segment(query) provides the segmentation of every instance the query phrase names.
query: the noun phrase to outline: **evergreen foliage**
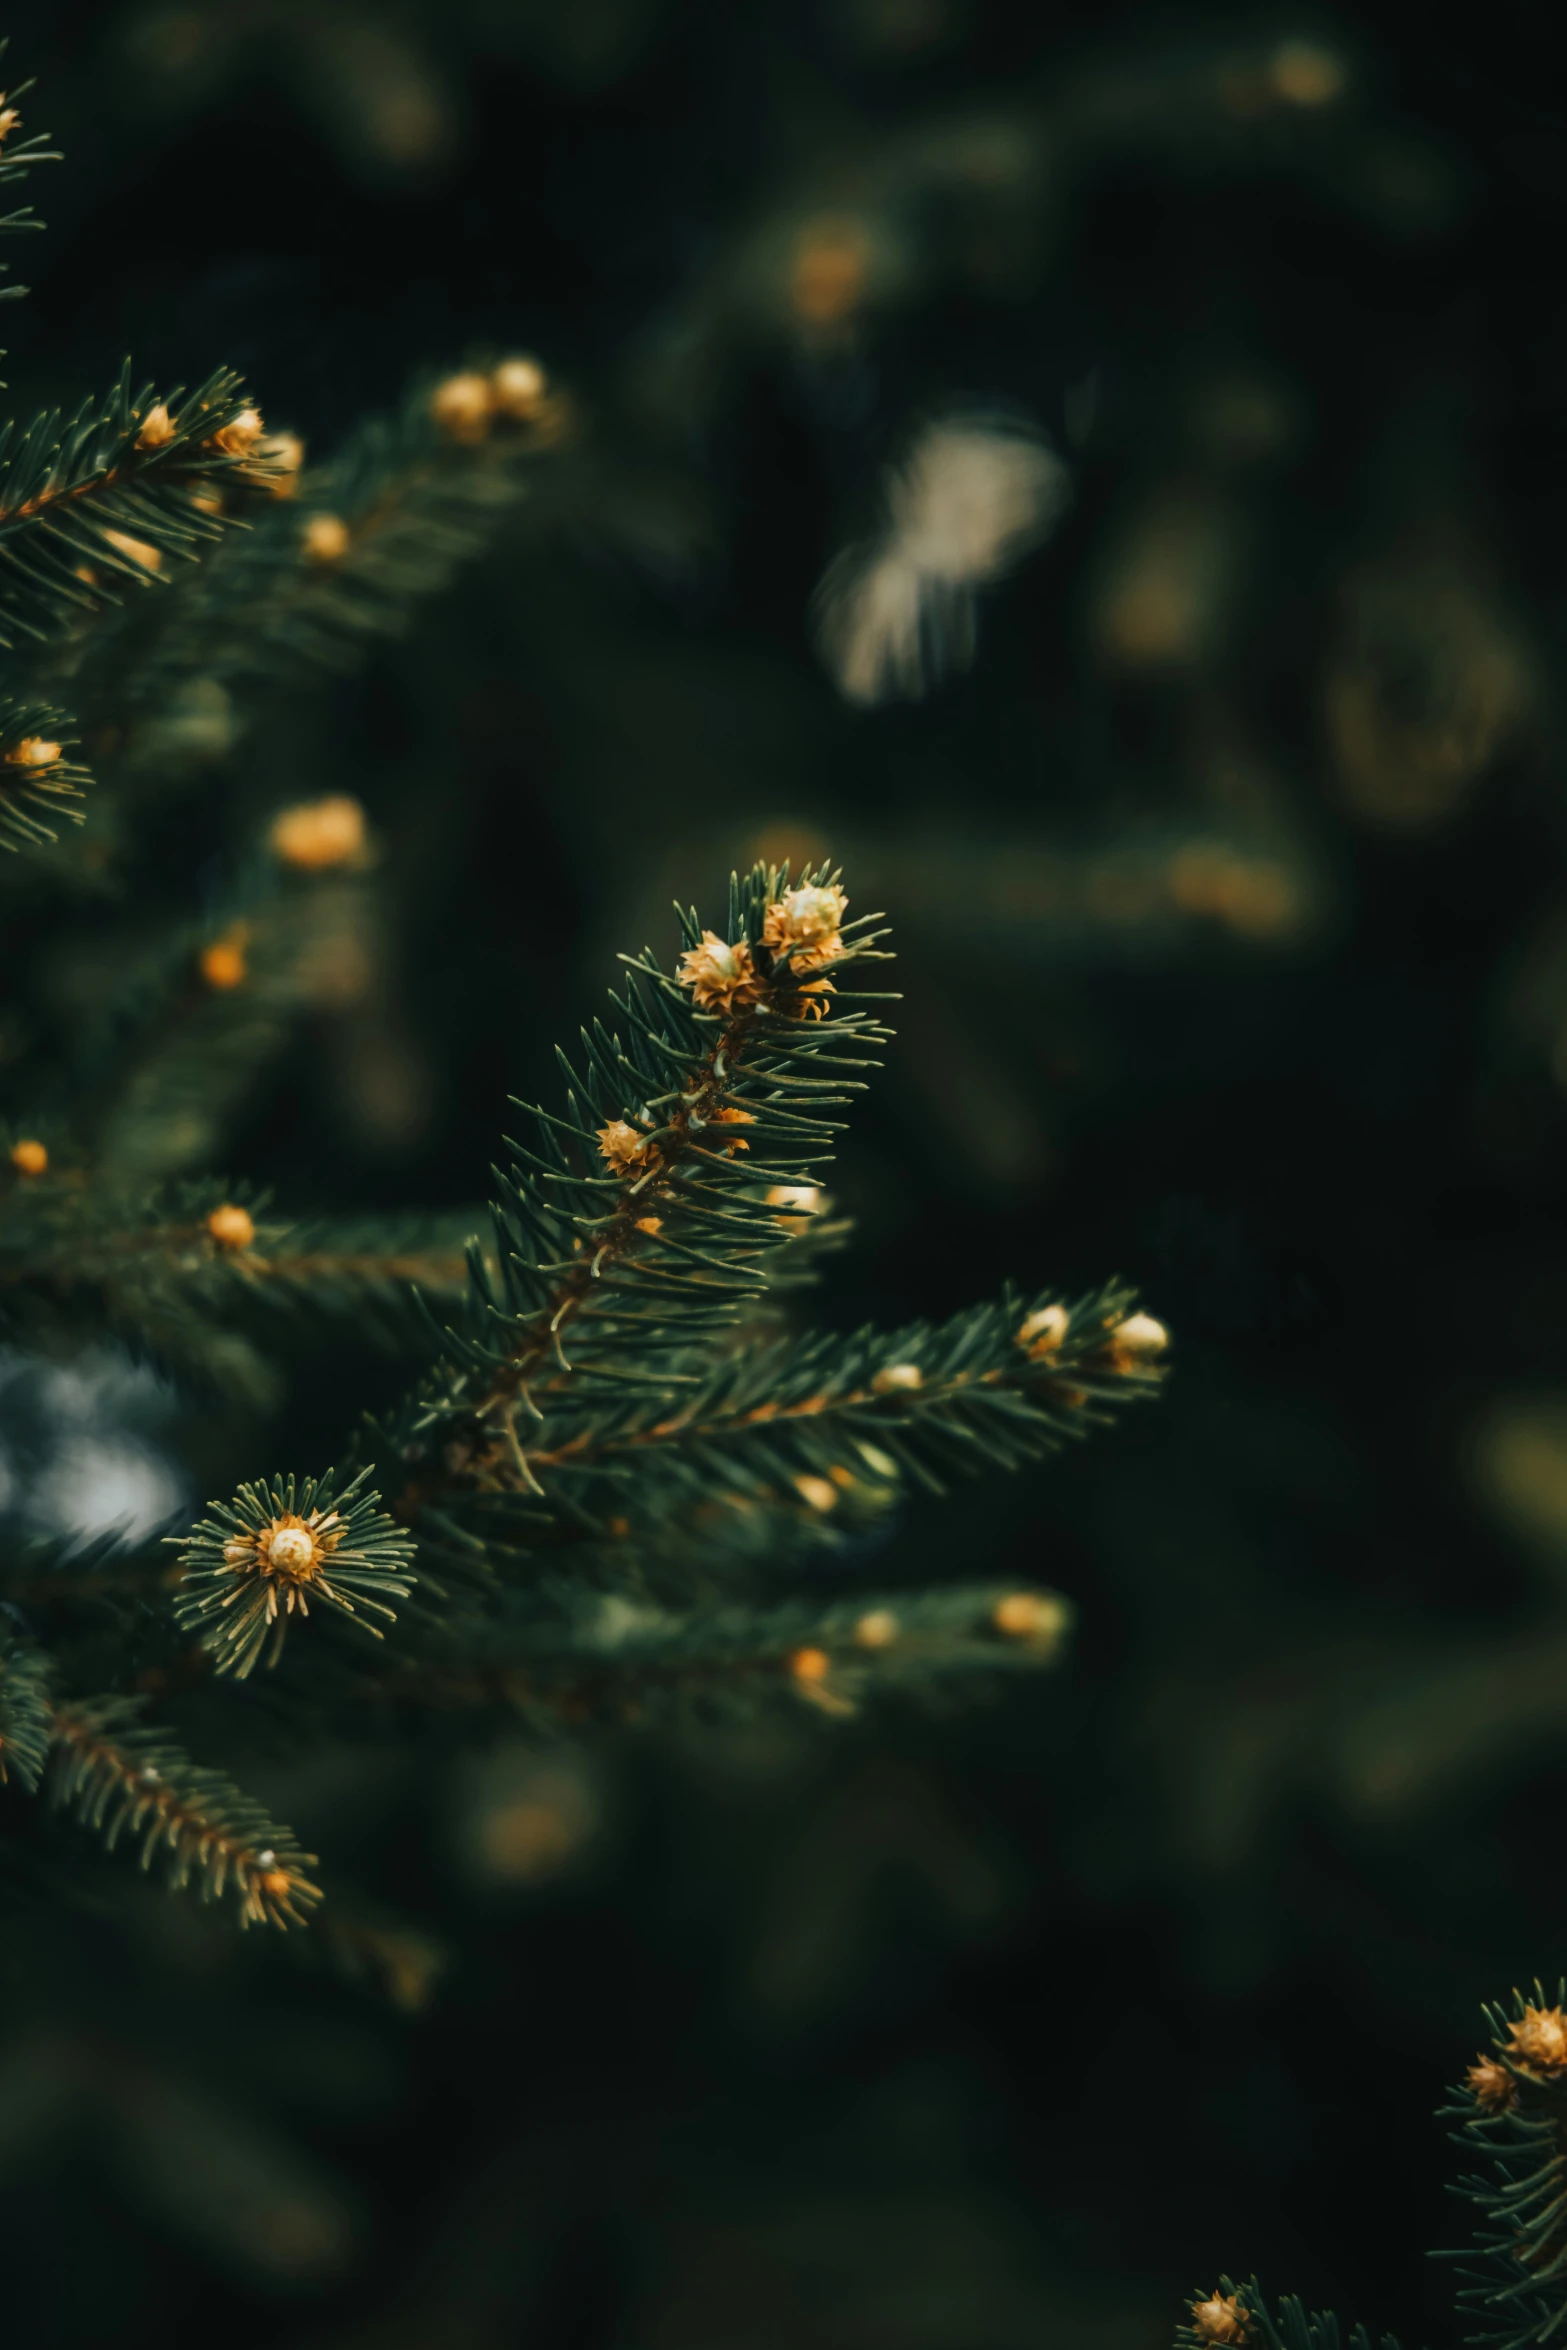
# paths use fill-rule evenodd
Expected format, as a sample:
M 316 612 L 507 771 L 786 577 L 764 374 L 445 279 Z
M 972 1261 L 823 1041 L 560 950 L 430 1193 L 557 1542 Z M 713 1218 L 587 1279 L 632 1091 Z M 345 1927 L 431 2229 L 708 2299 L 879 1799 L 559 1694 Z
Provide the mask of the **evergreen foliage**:
M 1478 2344 L 1503 2344 L 1507 2350 L 1537 2350 L 1556 2339 L 1567 2316 L 1567 2149 L 1567 1982 L 1563 1980 L 1550 2006 L 1542 1986 L 1484 2010 L 1491 2044 L 1479 2054 L 1445 2114 L 1457 2124 L 1453 2137 L 1475 2168 L 1461 2175 L 1454 2190 L 1478 2215 L 1473 2247 L 1440 2256 L 1461 2263 L 1459 2300 L 1478 2328 L 1467 2339 Z M 1239 2284 L 1226 2275 L 1213 2293 L 1195 2299 L 1176 2337 L 1181 2350 L 1227 2350 L 1227 2346 L 1266 2344 L 1266 2350 L 1341 2350 L 1340 2322 L 1330 2313 L 1310 2314 L 1298 2298 L 1286 2296 L 1272 2312 L 1255 2279 Z M 1373 2337 L 1362 2324 L 1349 2336 L 1350 2350 L 1373 2350 Z M 1389 2335 L 1381 2350 L 1399 2350 Z
M 406 1402 L 356 1435 L 354 1469 L 246 1483 L 176 1542 L 177 1565 L 122 1550 L 0 1563 L 0 1596 L 15 1617 L 0 1682 L 0 1754 L 28 1790 L 52 1751 L 54 1799 L 109 1847 L 126 1840 L 175 1887 L 234 1897 L 240 1923 L 302 1924 L 323 1897 L 295 1837 L 149 1715 L 189 1690 L 205 1737 L 222 1732 L 205 1680 L 277 1665 L 294 1618 L 307 1661 L 279 1675 L 271 1714 L 301 1739 L 323 1703 L 385 1737 L 410 1710 L 625 1721 L 682 1708 L 742 1717 L 772 1697 L 843 1715 L 874 1690 L 932 1690 L 950 1677 L 1053 1660 L 1069 1614 L 1054 1594 L 971 1585 L 824 1602 L 809 1586 L 813 1560 L 852 1552 L 907 1491 L 940 1493 L 951 1476 L 1016 1468 L 1156 1388 L 1166 1333 L 1116 1284 L 1071 1305 L 1011 1292 L 942 1326 L 813 1338 L 782 1330 L 774 1298 L 821 1266 L 822 1175 L 845 1111 L 887 1049 L 881 917 L 850 912 L 838 871 L 762 863 L 732 881 L 722 930 L 686 911 L 672 971 L 645 948 L 563 1069 L 567 1088 L 498 1175 L 488 1242 L 469 1232 L 462 1265 L 438 1221 L 287 1222 L 261 1197 L 204 1170 L 232 1104 L 310 1001 L 323 941 L 348 940 L 373 850 L 359 803 L 341 796 L 278 811 L 255 858 L 220 900 L 148 947 L 143 980 L 67 1054 L 54 1097 L 15 1105 L 0 1222 L 0 1291 L 13 1341 L 69 1350 L 112 1330 L 188 1378 L 254 1391 L 258 1360 L 309 1342 L 313 1320 L 348 1314 L 423 1365 Z M 567 406 L 532 359 L 422 381 L 394 423 L 368 425 L 331 466 L 302 473 L 299 444 L 268 433 L 235 375 L 220 369 L 194 394 L 115 391 L 0 440 L 0 646 L 42 646 L 42 670 L 78 691 L 89 731 L 123 745 L 190 684 L 271 686 L 299 667 L 340 665 L 444 583 L 566 428 Z M 8 846 L 34 846 L 87 779 L 63 754 L 82 719 L 22 699 L 8 705 L 0 752 L 19 772 L 6 804 Z M 383 1659 L 317 1646 L 324 1613 L 383 1643 Z
M 0 2192 L 17 2198 L 5 2312 L 18 2337 L 160 2342 L 201 2326 L 346 2350 L 507 2341 L 1149 2348 L 1220 2200 L 1259 2267 L 1443 2338 L 1402 2260 L 1429 2168 L 1402 2145 L 1456 2007 L 1561 1940 L 1551 1832 L 1564 1800 L 1567 943 L 1560 868 L 1558 182 L 1543 20 L 1073 10 L 1028 23 L 989 0 L 692 9 L 686 2 L 107 0 L 78 23 L 23 9 L 72 159 L 72 213 L 9 367 L 23 493 L 0 574 L 0 1150 Z M 1466 2257 L 1486 2338 L 1543 2338 L 1555 2315 L 1553 2074 L 1508 2072 L 1515 2001 L 1495 2061 L 1514 2104 L 1459 2108 L 1490 2246 Z M 897 1014 L 868 955 L 776 990 L 766 917 L 827 861 L 898 922 Z M 1040 1475 L 1004 1476 L 1154 1390 L 1162 1334 L 1100 1270 L 1125 1264 L 1181 1334 L 1181 1376 L 1159 1409 Z M 350 1614 L 316 1602 L 326 1462 L 381 1558 Z M 1198 2338 L 1334 2350 L 1333 2321 L 1240 2287 Z M 666 941 L 663 906 L 737 865 L 743 925 L 716 899 Z M 229 424 L 190 410 L 214 354 L 244 364 Z M 647 937 L 596 1025 L 572 1041 L 620 942 Z M 0 99 L 0 172 L 43 157 Z

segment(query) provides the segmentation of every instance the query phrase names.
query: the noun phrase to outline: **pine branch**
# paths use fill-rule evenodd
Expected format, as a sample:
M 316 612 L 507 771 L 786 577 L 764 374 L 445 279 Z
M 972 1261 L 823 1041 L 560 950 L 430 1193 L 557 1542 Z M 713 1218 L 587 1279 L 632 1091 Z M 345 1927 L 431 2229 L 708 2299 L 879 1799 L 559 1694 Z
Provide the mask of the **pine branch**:
M 609 1596 L 568 1623 L 535 1626 L 524 1636 L 498 1628 L 464 1656 L 434 1661 L 401 1657 L 360 1690 L 367 1701 L 436 1711 L 509 1710 L 535 1726 L 652 1721 L 687 1712 L 730 1721 L 780 1703 L 847 1718 L 871 1697 L 887 1693 L 929 1698 L 955 1678 L 1052 1665 L 1060 1659 L 1071 1620 L 1069 1604 L 1053 1592 L 968 1586 L 821 1606 L 803 1602 L 765 1609 L 664 1610 Z
M 52 1159 L 40 1142 L 13 1144 L 10 1186 L 0 1183 L 0 1318 L 15 1331 L 39 1331 L 95 1313 L 172 1361 L 219 1375 L 247 1320 L 259 1338 L 350 1321 L 356 1338 L 420 1350 L 431 1344 L 427 1301 L 461 1295 L 473 1218 L 429 1216 L 290 1221 L 270 1215 L 266 1200 L 220 1181 L 131 1189 L 94 1181 L 86 1169 Z M 44 1152 L 44 1171 L 22 1175 L 16 1165 L 19 1152 Z
M 86 624 L 129 587 L 144 589 L 158 579 L 167 558 L 187 561 L 224 534 L 226 524 L 208 508 L 220 485 L 258 478 L 254 448 L 262 430 L 236 374 L 220 369 L 192 394 L 176 391 L 160 401 L 149 386 L 133 394 L 128 366 L 104 401 L 87 400 L 70 416 L 47 410 L 24 429 L 13 423 L 0 428 L 0 648 L 13 649 L 26 638 L 44 642 L 71 624 Z
M 300 1849 L 292 1834 L 217 1772 L 193 1764 L 174 1741 L 141 1721 L 142 1702 L 134 1698 L 107 1696 L 53 1704 L 49 1729 L 56 1760 L 54 1800 L 113 1849 L 124 1836 L 140 1838 L 140 1864 L 145 1871 L 157 1860 L 175 1890 L 195 1882 L 203 1902 L 233 1895 L 241 1926 L 264 1922 L 281 1928 L 304 1923 L 322 1895 L 307 1873 L 315 1860 Z
M 177 1578 L 161 1548 L 129 1549 L 117 1528 L 85 1543 L 76 1538 L 31 1538 L 0 1550 L 0 1603 L 33 1616 L 58 1612 L 121 1610 L 154 1599 Z
M 565 410 L 533 361 L 511 361 L 489 371 L 414 383 L 397 413 L 362 423 L 336 457 L 299 478 L 296 495 L 269 505 L 158 607 L 140 609 L 67 656 L 70 690 L 90 729 L 124 734 L 123 759 L 132 768 L 161 753 L 170 718 L 194 679 L 223 692 L 318 672 L 344 672 L 373 641 L 402 634 L 419 604 L 442 591 L 527 493 L 531 468 L 559 439 Z M 531 372 L 529 395 L 503 400 L 494 390 L 520 368 Z M 467 418 L 452 416 L 453 387 L 479 403 Z
M 907 1481 L 940 1494 L 946 1473 L 1010 1470 L 1109 1419 L 1115 1406 L 1156 1392 L 1164 1331 L 1150 1317 L 1132 1312 L 1133 1293 L 1115 1284 L 1068 1307 L 1046 1295 L 1027 1305 L 1008 1293 L 997 1305 L 966 1311 L 939 1328 L 923 1323 L 890 1335 L 866 1329 L 850 1338 L 820 1337 L 728 1354 L 674 1413 L 612 1384 L 600 1414 L 555 1448 L 528 1446 L 528 1467 L 544 1490 L 567 1478 L 580 1508 L 592 1509 L 595 1481 L 608 1480 L 615 1511 L 655 1522 L 685 1492 L 724 1492 L 752 1500 L 796 1492 L 817 1508 L 831 1509 L 854 1484 L 890 1488 Z
M 14 1775 L 30 1793 L 37 1788 L 47 1756 L 51 1733 L 50 1684 L 52 1666 L 45 1653 L 7 1628 L 0 1628 L 0 1784 Z
M 1339 2320 L 1330 2312 L 1309 2313 L 1297 2297 L 1287 2296 L 1279 2302 L 1276 2319 L 1254 2279 L 1240 2285 L 1225 2276 L 1214 2293 L 1196 2298 L 1190 2306 L 1190 2321 L 1177 2329 L 1178 2350 L 1265 2350 L 1343 2350 Z M 1349 2350 L 1400 2350 L 1395 2338 L 1384 2335 L 1379 2344 L 1363 2325 L 1356 2325 L 1349 2337 Z
M 87 769 L 67 755 L 73 721 L 55 706 L 0 698 L 0 846 L 14 852 L 57 840 L 56 822 L 82 823 L 82 811 L 75 805 L 92 779 Z
M 1550 2008 L 1538 1983 L 1531 2001 L 1514 1992 L 1510 2005 L 1486 2008 L 1492 2048 L 1479 2056 L 1447 2114 L 1459 2123 L 1454 2140 L 1484 2167 L 1461 2178 L 1455 2190 L 1480 2214 L 1476 2251 L 1446 2256 L 1463 2261 L 1460 2303 L 1475 2315 L 1480 2330 L 1470 2339 L 1515 2350 L 1557 2339 L 1567 2315 L 1567 1993 L 1564 1979 Z
M 103 1168 L 122 1187 L 211 1162 L 232 1112 L 262 1068 L 281 1050 L 293 1024 L 306 1012 L 351 1000 L 368 984 L 365 887 L 356 865 L 363 862 L 364 818 L 356 802 L 342 800 L 280 814 L 266 852 L 254 854 L 200 918 L 173 926 L 149 954 L 142 948 L 85 1039 L 69 1072 L 56 1122 L 69 1124 L 78 1154 Z M 300 819 L 316 819 L 315 864 L 306 866 L 299 854 Z M 339 810 L 335 857 L 321 841 L 323 811 Z
M 8 93 L 0 94 L 0 187 L 23 182 L 34 165 L 62 160 L 58 152 L 48 146 L 48 133 L 37 133 L 21 139 L 17 135 L 21 128 L 20 103 L 36 86 L 30 79 Z M 0 236 L 36 233 L 45 225 L 34 216 L 32 206 L 24 206 L 0 216 Z M 29 289 L 23 285 L 0 286 L 0 301 L 23 298 Z M 0 59 L 10 44 L 7 40 L 0 40 Z M 0 273 L 9 274 L 9 263 L 0 263 Z
M 215 1514 L 177 1538 L 183 1570 L 173 1612 L 180 1628 L 198 1631 L 219 1672 L 246 1678 L 267 1651 L 267 1662 L 276 1663 L 290 1618 L 308 1619 L 311 1604 L 339 1613 L 378 1640 L 396 1615 L 388 1600 L 409 1595 L 412 1540 L 375 1507 L 379 1494 L 363 1491 L 368 1473 L 363 1471 L 335 1492 L 333 1472 L 318 1480 L 274 1477 L 267 1486 L 243 1485 L 232 1502 L 209 1504 Z
M 844 895 L 827 868 L 791 892 L 787 872 L 761 867 L 733 885 L 725 940 L 683 916 L 686 947 L 677 976 L 664 973 L 648 951 L 634 960 L 624 996 L 611 998 L 625 1028 L 584 1031 L 581 1073 L 561 1056 L 568 1083 L 564 1116 L 538 1109 L 536 1145 L 522 1146 L 494 1204 L 500 1281 L 475 1257 L 466 1322 L 448 1333 L 447 1356 L 383 1439 L 409 1467 L 399 1510 L 409 1516 L 454 1492 L 542 1493 L 519 1437 L 519 1423 L 558 1425 L 597 1381 L 633 1375 L 671 1401 L 691 1382 L 690 1348 L 712 1345 L 764 1289 L 779 1242 L 778 1218 L 759 1186 L 812 1182 L 842 1121 L 830 1115 L 859 1090 L 888 1032 L 839 986 L 878 951 L 874 917 L 841 927 Z M 796 920 L 810 935 L 785 935 Z

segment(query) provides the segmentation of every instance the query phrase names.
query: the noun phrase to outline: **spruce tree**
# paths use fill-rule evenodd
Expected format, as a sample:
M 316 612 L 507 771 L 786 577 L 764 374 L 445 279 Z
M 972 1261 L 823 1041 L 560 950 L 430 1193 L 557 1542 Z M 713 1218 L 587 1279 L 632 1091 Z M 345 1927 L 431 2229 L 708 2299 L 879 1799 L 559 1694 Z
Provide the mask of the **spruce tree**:
M 67 1045 L 47 1079 L 24 1058 L 10 1077 L 0 1267 L 10 1343 L 57 1364 L 115 1337 L 189 1379 L 290 1366 L 334 1320 L 376 1320 L 409 1365 L 406 1399 L 373 1418 L 342 1405 L 316 1459 L 254 1474 L 191 1528 L 145 1544 L 32 1545 L 5 1562 L 0 1757 L 7 1775 L 167 1881 L 229 1904 L 240 1925 L 330 1925 L 332 1868 L 229 1775 L 229 1732 L 254 1736 L 257 1689 L 270 1735 L 309 1744 L 314 1723 L 396 1745 L 425 1724 L 479 1737 L 498 1715 L 548 1727 L 806 1706 L 827 1722 L 876 1696 L 1055 1661 L 1069 1614 L 1056 1592 L 971 1581 L 824 1599 L 820 1561 L 861 1548 L 904 1498 L 1020 1467 L 1156 1389 L 1167 1334 L 1118 1282 L 1071 1301 L 1030 1284 L 943 1322 L 813 1337 L 782 1310 L 842 1239 L 821 1186 L 843 1115 L 889 1048 L 883 918 L 853 910 L 837 868 L 762 864 L 732 880 L 716 926 L 681 910 L 675 959 L 641 950 L 569 1055 L 555 1102 L 525 1110 L 482 1225 L 461 1233 L 408 1216 L 302 1220 L 206 1163 L 217 1119 L 343 937 L 342 892 L 369 886 L 374 843 L 357 799 L 291 803 L 283 779 L 249 863 L 206 908 L 147 944 L 143 980 Z M 64 891 L 111 854 L 172 711 L 346 663 L 374 636 L 404 628 L 572 431 L 572 403 L 536 358 L 512 355 L 425 380 L 319 467 L 224 368 L 195 388 L 117 385 L 0 440 L 0 627 L 5 659 L 3 841 Z M 52 155 L 11 109 L 3 171 L 12 183 Z

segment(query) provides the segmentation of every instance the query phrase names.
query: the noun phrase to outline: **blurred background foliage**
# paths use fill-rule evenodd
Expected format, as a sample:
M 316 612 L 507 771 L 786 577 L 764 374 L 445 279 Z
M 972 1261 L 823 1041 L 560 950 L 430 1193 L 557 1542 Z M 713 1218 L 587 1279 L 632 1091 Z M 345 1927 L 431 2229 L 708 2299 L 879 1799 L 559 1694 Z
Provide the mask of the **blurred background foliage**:
M 900 931 L 901 1041 L 841 1160 L 836 1199 L 861 1225 L 823 1300 L 833 1321 L 944 1312 L 998 1284 L 1128 1274 L 1177 1333 L 1178 1371 L 1160 1408 L 1047 1471 L 897 1528 L 901 1572 L 958 1559 L 1067 1589 L 1081 1617 L 1071 1669 L 972 1714 L 587 1750 L 504 1746 L 452 1776 L 315 1763 L 307 1810 L 371 1854 L 414 1918 L 357 1976 L 354 1924 L 299 1951 L 239 1946 L 154 1889 L 122 1911 L 7 1916 L 0 2091 L 8 2319 L 19 2341 L 227 2339 L 335 2350 L 480 2350 L 516 2340 L 660 2350 L 1020 2350 L 1046 2340 L 1153 2350 L 1181 2294 L 1228 2265 L 1416 2337 L 1450 2322 L 1423 2249 L 1450 2234 L 1434 2101 L 1472 2041 L 1478 1999 L 1567 1962 L 1567 1055 L 1567 821 L 1558 661 L 1567 609 L 1567 130 L 1549 12 L 1099 5 L 1016 12 L 979 0 L 700 5 L 669 0 L 218 0 L 195 6 L 17 4 L 10 56 L 71 163 L 47 185 L 7 366 L 19 410 L 110 376 L 125 349 L 162 381 L 232 363 L 315 454 L 423 366 L 532 347 L 570 389 L 575 433 L 489 556 L 360 676 L 290 699 L 218 685 L 170 717 L 87 878 L 3 875 L 9 1055 L 121 986 L 161 921 L 222 902 L 280 791 L 360 796 L 379 861 L 345 899 L 339 950 L 254 1042 L 249 1097 L 207 1105 L 235 1170 L 305 1208 L 464 1207 L 483 1192 L 504 1094 L 531 1094 L 627 946 L 751 856 L 831 851 Z M 393 1375 L 348 1332 L 279 1414 L 243 1376 L 180 1388 L 111 1354 L 43 1384 L 0 1361 L 4 1507 L 14 1528 L 146 1524 L 318 1441 Z M 948 633 L 955 657 L 928 693 L 863 698 L 812 614 L 835 560 L 873 534 L 921 429 L 953 412 L 1000 416 L 1053 451 L 1061 498 Z

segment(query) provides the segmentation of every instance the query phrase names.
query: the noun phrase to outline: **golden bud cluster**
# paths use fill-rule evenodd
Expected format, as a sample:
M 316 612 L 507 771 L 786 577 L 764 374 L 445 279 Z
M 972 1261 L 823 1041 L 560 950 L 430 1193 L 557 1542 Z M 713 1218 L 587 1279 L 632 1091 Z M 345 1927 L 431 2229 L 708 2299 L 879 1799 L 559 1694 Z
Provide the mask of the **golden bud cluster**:
M 1125 1370 L 1143 1367 L 1168 1346 L 1168 1333 L 1164 1325 L 1152 1316 L 1139 1312 L 1128 1317 L 1114 1328 L 1111 1339 L 1112 1356 L 1117 1368 Z
M 1203 2342 L 1221 2346 L 1237 2344 L 1246 2338 L 1249 2325 L 1248 2313 L 1237 2297 L 1214 2294 L 1191 2305 L 1191 2327 Z
M 841 926 L 848 899 L 839 884 L 787 891 L 765 909 L 762 944 L 792 980 L 818 970 L 844 953 Z M 750 943 L 743 939 L 729 943 L 712 930 L 704 930 L 699 944 L 681 954 L 676 975 L 701 1009 L 731 1014 L 759 1002 L 765 984 Z M 824 1017 L 832 987 L 829 979 L 807 979 L 785 1007 L 800 1017 Z
M 1515 2085 L 1512 2076 L 1504 2065 L 1493 2058 L 1482 2056 L 1467 2070 L 1466 2081 L 1479 2106 L 1487 2113 L 1494 2114 L 1508 2110 L 1515 2103 Z
M 1560 2005 L 1547 2009 L 1528 2004 L 1521 2017 L 1509 2026 L 1513 2058 L 1536 2072 L 1555 2072 L 1567 2068 L 1567 2015 Z
M 1014 1343 L 1024 1349 L 1030 1360 L 1039 1360 L 1058 1349 L 1070 1326 L 1070 1314 L 1064 1306 L 1054 1303 L 1031 1312 L 1014 1335 Z
M 178 428 L 166 404 L 159 402 L 149 410 L 142 420 L 135 443 L 137 450 L 152 452 L 164 447 L 174 440 Z
M 366 818 L 360 802 L 347 795 L 329 795 L 321 800 L 285 809 L 274 819 L 269 836 L 271 850 L 279 862 L 299 872 L 318 872 L 355 864 L 362 859 L 366 844 Z
M 692 990 L 694 1001 L 701 1008 L 729 1013 L 758 1001 L 763 985 L 747 941 L 727 943 L 711 930 L 703 930 L 701 944 L 682 953 L 677 968 L 678 981 Z
M 539 360 L 521 354 L 504 361 L 489 371 L 463 370 L 443 379 L 431 393 L 430 414 L 438 429 L 450 440 L 467 445 L 482 443 L 495 423 L 538 423 L 546 417 L 550 403 L 549 379 Z
M 266 430 L 260 412 L 252 407 L 241 411 L 209 438 L 207 445 L 235 458 L 246 458 L 254 456 Z
M 647 1136 L 624 1119 L 612 1121 L 596 1132 L 600 1152 L 606 1163 L 619 1172 L 641 1172 L 657 1162 L 657 1154 Z
M 57 763 L 62 755 L 62 744 L 37 736 L 29 736 L 16 743 L 5 753 L 6 763 L 36 769 L 48 767 Z
M 822 887 L 807 886 L 786 893 L 766 909 L 762 939 L 775 956 L 788 955 L 792 972 L 815 970 L 842 953 L 841 925 L 848 902 L 843 888 L 835 884 Z

